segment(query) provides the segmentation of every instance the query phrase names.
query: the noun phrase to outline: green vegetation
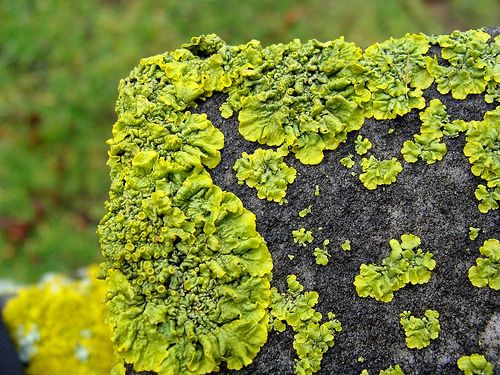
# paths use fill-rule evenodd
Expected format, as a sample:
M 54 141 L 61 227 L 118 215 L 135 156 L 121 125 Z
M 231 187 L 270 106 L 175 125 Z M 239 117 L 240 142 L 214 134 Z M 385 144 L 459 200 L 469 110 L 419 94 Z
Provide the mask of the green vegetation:
M 430 345 L 430 341 L 436 339 L 439 335 L 440 330 L 439 313 L 435 310 L 426 310 L 423 318 L 417 318 L 411 315 L 411 311 L 405 311 L 400 314 L 400 322 L 405 332 L 407 348 L 415 349 L 421 349 Z
M 474 286 L 479 287 L 484 287 L 488 285 L 495 290 L 500 290 L 500 242 L 496 239 L 490 239 L 483 242 L 485 243 L 479 248 L 480 252 L 484 257 L 476 258 L 476 265 L 471 267 L 468 272 L 469 279 Z
M 419 248 L 421 241 L 419 237 L 411 234 L 403 234 L 401 237 L 401 243 L 394 239 L 390 240 L 391 251 L 389 256 L 383 259 L 381 265 L 373 264 L 361 264 L 360 269 L 360 273 L 355 277 L 354 286 L 355 284 L 357 294 L 361 297 L 371 297 L 383 302 L 391 302 L 394 296 L 393 292 L 397 291 L 409 283 L 414 284 L 420 284 L 427 283 L 431 276 L 431 272 L 434 268 L 436 263 L 432 258 L 433 254 L 429 252 L 424 252 Z
M 361 160 L 360 164 L 364 173 L 360 174 L 359 178 L 366 188 L 370 190 L 374 190 L 380 185 L 389 185 L 396 181 L 396 177 L 402 170 L 401 163 L 395 158 L 388 160 L 377 160 L 372 154 L 369 159 L 365 158 Z
M 457 365 L 462 372 L 466 375 L 494 375 L 494 366 L 489 362 L 486 359 L 483 355 L 477 354 L 473 354 L 469 356 L 464 356 L 460 357 L 457 361 Z
M 307 375 L 312 374 L 320 370 L 323 356 L 329 348 L 333 346 L 335 333 L 341 331 L 341 323 L 335 319 L 335 315 L 329 311 L 328 316 L 328 320 L 321 324 L 322 314 L 314 309 L 318 301 L 318 293 L 313 291 L 303 292 L 303 287 L 297 280 L 296 275 L 289 275 L 287 279 L 288 289 L 287 293 L 280 293 L 274 288 L 272 289 L 271 320 L 272 327 L 279 332 L 286 330 L 285 322 L 292 328 L 295 333 L 293 346 L 297 353 L 298 357 L 295 361 L 295 373 L 298 375 Z
M 305 228 L 300 228 L 300 229 L 292 231 L 293 242 L 303 246 L 307 246 L 307 243 L 312 243 L 314 239 L 312 233 L 312 231 L 308 230 L 306 232 Z
M 239 184 L 246 183 L 249 187 L 256 188 L 259 198 L 277 202 L 281 204 L 284 200 L 287 186 L 295 180 L 296 174 L 296 170 L 292 167 L 287 166 L 283 161 L 283 157 L 273 150 L 268 150 L 258 149 L 252 154 L 242 153 L 242 157 L 235 162 L 234 167 Z

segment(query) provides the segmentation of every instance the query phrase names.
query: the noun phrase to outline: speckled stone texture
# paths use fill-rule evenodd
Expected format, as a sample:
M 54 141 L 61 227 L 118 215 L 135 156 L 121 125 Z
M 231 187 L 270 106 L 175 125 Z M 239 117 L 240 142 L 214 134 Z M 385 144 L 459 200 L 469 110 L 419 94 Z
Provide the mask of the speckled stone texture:
M 236 115 L 227 120 L 222 118 L 218 109 L 226 97 L 218 93 L 199 106 L 194 112 L 207 113 L 209 119 L 225 134 L 225 146 L 222 152 L 222 162 L 210 172 L 215 183 L 225 190 L 234 192 L 257 217 L 257 228 L 266 240 L 274 261 L 273 284 L 284 292 L 287 274 L 295 274 L 307 290 L 316 290 L 319 294 L 318 310 L 326 316 L 326 312 L 333 311 L 342 324 L 342 332 L 336 335 L 335 345 L 324 355 L 320 375 L 358 375 L 364 367 L 373 375 L 391 365 L 399 364 L 406 374 L 461 374 L 455 363 L 460 356 L 483 352 L 500 370 L 499 316 L 500 312 L 500 293 L 489 288 L 474 288 L 467 277 L 468 269 L 480 255 L 479 248 L 487 238 L 500 238 L 500 215 L 498 210 L 483 214 L 478 211 L 474 191 L 482 180 L 472 175 L 469 162 L 462 152 L 465 142 L 463 134 L 454 139 L 444 138 L 448 151 L 443 160 L 432 165 L 421 162 L 410 164 L 404 161 L 400 152 L 403 142 L 419 132 L 420 121 L 416 110 L 401 118 L 383 121 L 367 120 L 360 132 L 350 133 L 347 141 L 334 151 L 326 152 L 324 161 L 318 166 L 304 166 L 290 154 L 286 159 L 287 164 L 297 169 L 297 180 L 287 189 L 288 204 L 281 205 L 258 199 L 254 189 L 238 184 L 232 167 L 243 151 L 250 153 L 262 146 L 246 141 L 239 135 Z M 353 282 L 361 263 L 377 263 L 389 253 L 389 240 L 405 233 L 417 234 L 422 240 L 422 249 L 433 253 L 437 264 L 429 283 L 416 286 L 409 285 L 396 292 L 393 302 L 385 303 L 357 296 Z M 358 164 L 352 169 L 344 168 L 338 161 L 350 153 L 355 154 L 353 141 L 358 134 L 368 137 L 374 145 L 369 152 L 379 158 L 397 157 L 404 168 L 392 185 L 368 191 L 359 180 L 359 156 L 354 156 Z M 253 363 L 240 371 L 221 370 L 220 374 L 294 374 L 293 333 L 289 327 L 284 333 L 273 332 Z M 426 348 L 419 350 L 406 348 L 404 332 L 399 322 L 399 313 L 410 309 L 415 316 L 422 316 L 426 309 L 436 309 L 440 314 L 441 334 Z M 427 101 L 438 97 L 446 106 L 451 119 L 481 120 L 485 112 L 496 107 L 485 103 L 481 95 L 471 95 L 460 101 L 438 93 L 434 85 L 424 93 Z M 313 252 L 314 246 L 321 246 L 324 239 L 330 239 L 331 262 L 325 267 L 316 264 Z M 316 240 L 306 248 L 293 244 L 291 232 L 301 227 L 312 230 Z M 475 241 L 468 240 L 469 226 L 483 229 Z M 310 204 L 313 212 L 304 218 L 298 217 L 298 212 Z M 340 251 L 340 244 L 347 239 L 351 240 L 352 251 Z M 500 28 L 486 30 L 493 35 L 498 35 Z M 315 185 L 320 187 L 320 197 L 314 195 Z M 365 357 L 365 363 L 358 363 L 359 357 Z M 440 53 L 435 46 L 431 53 Z M 136 374 L 130 368 L 127 374 Z

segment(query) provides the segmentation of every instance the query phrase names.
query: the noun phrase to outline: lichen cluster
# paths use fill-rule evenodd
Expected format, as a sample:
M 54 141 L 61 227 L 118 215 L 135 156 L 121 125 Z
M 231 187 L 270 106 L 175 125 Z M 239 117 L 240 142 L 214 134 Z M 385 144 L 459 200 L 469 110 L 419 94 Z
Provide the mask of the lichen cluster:
M 495 290 L 500 290 L 500 242 L 496 239 L 487 239 L 480 248 L 480 252 L 484 257 L 476 258 L 476 265 L 469 268 L 468 275 L 469 279 L 474 286 L 479 287 L 483 287 L 488 286 Z
M 39 284 L 21 289 L 19 294 L 9 300 L 3 311 L 3 319 L 17 347 L 20 359 L 27 365 L 26 375 L 53 374 L 98 375 L 109 373 L 113 365 L 113 346 L 111 340 L 111 329 L 104 321 L 108 313 L 103 303 L 106 293 L 106 284 L 96 279 L 99 266 L 91 266 L 86 270 L 84 278 L 74 281 L 61 275 L 53 276 Z
M 434 268 L 436 263 L 432 258 L 433 254 L 429 252 L 424 252 L 419 248 L 421 241 L 419 237 L 411 234 L 403 234 L 401 237 L 401 243 L 394 239 L 390 240 L 391 251 L 388 257 L 384 258 L 381 265 L 375 264 L 361 264 L 360 269 L 360 273 L 355 277 L 354 286 L 355 284 L 357 294 L 361 297 L 371 297 L 383 302 L 391 302 L 394 296 L 394 292 L 402 288 L 409 283 L 414 284 L 420 284 L 427 283 L 431 276 L 431 272 Z
M 476 353 L 469 356 L 464 356 L 460 357 L 457 361 L 457 365 L 460 370 L 466 375 L 494 375 L 494 367 L 492 363 L 488 362 L 484 356 Z
M 430 341 L 436 339 L 439 335 L 440 330 L 439 313 L 435 310 L 426 310 L 423 318 L 417 318 L 411 315 L 411 311 L 405 311 L 400 314 L 400 322 L 405 332 L 405 340 L 408 348 L 415 349 L 421 349 L 430 345 Z
M 297 279 L 295 275 L 289 275 L 287 279 L 288 289 L 286 293 L 279 293 L 276 288 L 272 288 L 271 322 L 274 329 L 280 332 L 284 331 L 286 327 L 285 323 L 292 327 L 295 333 L 293 346 L 297 353 L 298 357 L 295 361 L 295 373 L 298 375 L 310 375 L 320 370 L 323 356 L 330 347 L 333 346 L 335 333 L 341 331 L 341 323 L 335 319 L 335 315 L 329 311 L 327 321 L 321 324 L 322 314 L 313 308 L 318 302 L 318 293 L 313 291 L 303 292 L 303 287 Z
M 257 149 L 253 154 L 242 153 L 242 157 L 236 161 L 233 168 L 236 172 L 236 176 L 241 185 L 244 181 L 249 187 L 256 188 L 258 198 L 282 203 L 286 194 L 287 185 L 294 182 L 296 175 L 296 170 L 292 167 L 287 166 L 283 161 L 283 157 L 279 155 L 276 151 L 270 150 Z
M 272 260 L 264 240 L 255 229 L 255 218 L 234 194 L 224 191 L 214 184 L 209 172 L 220 163 L 225 137 L 205 116 L 189 111 L 217 91 L 228 94 L 220 109 L 224 119 L 237 114 L 240 134 L 247 140 L 267 146 L 249 154 L 244 152 L 234 166 L 238 181 L 256 189 L 258 197 L 284 204 L 287 186 L 295 181 L 296 171 L 284 162 L 293 156 L 302 164 L 320 164 L 327 150 L 336 150 L 351 132 L 359 131 L 367 118 L 392 119 L 426 107 L 423 91 L 436 81 L 440 92 L 451 92 L 455 99 L 486 91 L 486 101 L 499 101 L 499 37 L 490 42 L 483 31 L 474 31 L 439 37 L 410 34 L 370 46 L 365 51 L 341 38 L 329 42 L 297 41 L 264 47 L 257 41 L 231 47 L 214 35 L 203 35 L 174 51 L 144 59 L 120 84 L 116 110 L 118 115 L 109 144 L 110 194 L 98 232 L 105 260 L 100 277 L 107 279 L 107 298 L 114 341 L 121 363 L 131 363 L 137 371 L 150 370 L 165 374 L 190 374 L 215 372 L 224 361 L 229 369 L 238 369 L 250 363 L 266 341 L 271 299 L 270 287 Z M 465 153 L 470 159 L 473 174 L 487 181 L 475 191 L 481 212 L 497 209 L 500 196 L 498 107 L 480 122 L 449 121 L 441 102 L 433 100 L 421 114 L 421 132 L 403 146 L 403 157 L 408 163 L 420 159 L 430 163 L 440 160 L 446 151 L 443 136 L 453 137 L 467 131 Z M 359 295 L 390 302 L 394 291 L 409 283 L 426 283 L 435 264 L 431 253 L 423 253 L 417 236 L 403 235 L 401 244 L 391 239 L 391 255 L 379 265 L 363 265 L 355 283 Z M 322 355 L 333 339 L 336 322 L 324 327 L 316 320 L 299 325 L 312 327 L 296 340 L 299 356 L 296 372 L 316 372 Z M 383 161 L 373 154 L 362 158 L 360 180 L 370 190 L 393 183 L 404 167 L 396 157 Z M 357 134 L 354 149 L 359 156 L 372 152 L 371 141 Z M 302 228 L 293 233 L 294 242 L 304 245 L 313 241 L 312 233 Z M 432 44 L 441 45 L 445 66 L 428 54 Z M 321 265 L 328 261 L 326 245 L 315 253 Z M 316 358 L 302 361 L 313 340 Z M 352 155 L 341 160 L 348 169 L 355 165 Z M 298 216 L 304 217 L 311 212 L 306 207 Z M 321 195 L 317 185 L 315 195 Z

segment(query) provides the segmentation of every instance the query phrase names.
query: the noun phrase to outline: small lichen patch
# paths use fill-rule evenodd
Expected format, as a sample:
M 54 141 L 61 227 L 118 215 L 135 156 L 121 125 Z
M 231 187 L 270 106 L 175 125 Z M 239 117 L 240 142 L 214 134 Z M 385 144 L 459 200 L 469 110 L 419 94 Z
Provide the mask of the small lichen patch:
M 345 167 L 349 169 L 350 169 L 355 165 L 355 161 L 353 160 L 353 156 L 355 155 L 350 154 L 345 157 L 340 159 L 340 163 Z
M 388 160 L 377 160 L 372 154 L 369 159 L 365 158 L 361 160 L 360 164 L 364 173 L 360 174 L 359 178 L 366 188 L 370 190 L 374 190 L 380 185 L 389 185 L 396 181 L 396 177 L 402 170 L 401 163 L 395 158 Z
M 379 301 L 386 302 L 392 301 L 395 292 L 409 283 L 414 284 L 420 284 L 427 283 L 431 276 L 431 272 L 434 268 L 436 263 L 432 258 L 433 254 L 429 252 L 424 252 L 419 248 L 421 241 L 419 237 L 411 234 L 405 234 L 401 236 L 401 243 L 394 239 L 390 240 L 391 251 L 388 257 L 384 258 L 381 265 L 373 264 L 361 264 L 360 269 L 360 273 L 355 277 L 354 286 L 355 284 L 357 294 L 361 297 L 372 297 Z
M 404 158 L 407 162 L 413 163 L 420 159 L 424 161 L 428 164 L 432 164 L 443 158 L 447 151 L 446 143 L 441 142 L 443 135 L 442 129 L 449 123 L 449 118 L 445 110 L 446 108 L 439 99 L 432 99 L 427 109 L 419 114 L 422 122 L 420 129 L 420 134 L 416 134 L 413 140 L 405 141 L 401 150 Z
M 314 252 L 315 259 L 317 264 L 320 265 L 326 266 L 328 264 L 330 255 L 327 249 L 328 244 L 329 245 L 330 241 L 326 238 L 323 242 L 323 248 L 315 247 Z
M 312 210 L 312 205 L 309 205 L 309 206 L 300 211 L 299 210 L 298 216 L 302 218 L 303 218 L 310 214 Z
M 423 318 L 417 318 L 411 315 L 411 311 L 405 311 L 400 314 L 400 322 L 405 332 L 407 347 L 411 349 L 421 349 L 430 345 L 430 341 L 436 339 L 439 335 L 440 330 L 439 313 L 434 310 L 426 310 Z
M 272 327 L 280 333 L 286 329 L 285 323 L 289 325 L 295 333 L 293 346 L 298 356 L 295 360 L 295 365 L 294 370 L 297 375 L 308 375 L 318 372 L 321 368 L 321 362 L 324 354 L 329 348 L 333 346 L 335 333 L 342 331 L 341 324 L 336 318 L 334 314 L 329 312 L 327 321 L 321 324 L 322 314 L 314 309 L 318 301 L 318 293 L 313 291 L 303 292 L 303 287 L 297 280 L 296 275 L 289 275 L 287 279 L 288 289 L 287 293 L 279 293 L 277 289 L 272 288 L 271 321 Z
M 471 227 L 473 226 L 469 227 L 469 235 L 468 235 L 470 240 L 473 241 L 478 237 L 479 233 L 481 230 L 481 228 Z
M 371 150 L 372 145 L 369 139 L 368 138 L 364 138 L 360 135 L 358 135 L 354 142 L 355 142 L 355 150 L 358 155 L 363 155 L 367 153 L 370 148 Z
M 351 244 L 350 239 L 349 241 L 348 239 L 344 241 L 341 245 L 341 249 L 345 251 L 350 251 L 351 249 Z
M 479 287 L 484 287 L 489 285 L 493 290 L 500 290 L 500 242 L 496 239 L 489 239 L 484 242 L 480 248 L 480 252 L 484 257 L 476 258 L 476 264 L 469 269 L 468 274 L 469 279 L 474 286 Z
M 236 161 L 233 168 L 236 172 L 236 175 L 240 184 L 246 183 L 250 188 L 257 188 L 258 198 L 281 203 L 286 195 L 286 190 L 289 184 L 294 182 L 296 175 L 296 170 L 292 167 L 287 166 L 282 157 L 277 151 L 258 149 L 252 154 L 242 153 L 242 157 Z
M 460 370 L 466 375 L 494 375 L 494 367 L 492 363 L 488 362 L 484 356 L 476 353 L 469 356 L 464 356 L 460 357 L 457 361 L 457 365 Z
M 292 231 L 292 235 L 294 243 L 296 243 L 305 247 L 309 242 L 309 244 L 313 242 L 314 238 L 312 234 L 312 231 L 308 230 L 306 232 L 305 228 L 300 228 L 300 229 Z

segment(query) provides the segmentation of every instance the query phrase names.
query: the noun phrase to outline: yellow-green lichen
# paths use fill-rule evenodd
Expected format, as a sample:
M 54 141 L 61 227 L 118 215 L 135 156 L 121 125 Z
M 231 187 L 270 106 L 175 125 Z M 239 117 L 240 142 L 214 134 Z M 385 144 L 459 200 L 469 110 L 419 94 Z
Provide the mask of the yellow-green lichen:
M 326 266 L 328 264 L 330 255 L 327 249 L 328 244 L 329 245 L 330 241 L 326 238 L 323 242 L 323 248 L 315 247 L 314 252 L 315 259 L 317 264 L 320 265 Z
M 439 335 L 440 330 L 439 313 L 435 310 L 426 310 L 423 318 L 417 318 L 411 315 L 411 311 L 405 311 L 400 314 L 400 322 L 405 332 L 405 339 L 407 347 L 411 349 L 421 349 L 430 345 L 430 341 L 436 339 Z
M 345 167 L 349 169 L 350 169 L 355 165 L 355 161 L 353 159 L 354 154 L 350 154 L 345 157 L 340 159 L 340 163 Z
M 359 178 L 366 188 L 370 190 L 374 190 L 380 185 L 389 185 L 396 181 L 396 177 L 402 170 L 401 163 L 395 158 L 388 160 L 378 160 L 372 154 L 369 159 L 363 158 L 360 163 L 361 166 L 364 173 L 360 174 Z
M 309 205 L 309 206 L 300 211 L 299 210 L 298 216 L 302 218 L 303 218 L 310 214 L 312 210 L 312 205 Z
M 471 227 L 473 226 L 469 227 L 469 233 L 468 235 L 470 240 L 473 241 L 478 237 L 479 233 L 481 230 L 481 228 Z
M 344 241 L 341 245 L 341 249 L 345 251 L 350 251 L 351 249 L 351 244 L 350 239 L 349 241 L 348 239 Z
M 420 284 L 427 283 L 431 276 L 431 272 L 434 268 L 436 263 L 432 258 L 433 254 L 429 252 L 424 253 L 419 247 L 421 243 L 420 237 L 410 234 L 405 234 L 401 236 L 401 243 L 394 239 L 390 240 L 391 251 L 388 257 L 384 258 L 381 265 L 373 264 L 360 264 L 360 273 L 355 278 L 354 284 L 357 294 L 361 297 L 372 297 L 379 301 L 386 302 L 392 301 L 395 292 L 409 283 L 414 284 Z
M 292 167 L 287 166 L 282 157 L 277 151 L 258 149 L 252 154 L 242 153 L 242 157 L 236 161 L 233 168 L 236 172 L 236 175 L 240 184 L 246 183 L 249 187 L 257 189 L 258 198 L 282 203 L 286 194 L 287 186 L 295 180 L 296 174 L 296 170 Z
M 491 80 L 493 76 L 492 67 L 490 61 L 484 60 L 483 56 L 489 56 L 488 49 L 486 42 L 490 39 L 490 35 L 480 30 L 471 30 L 465 32 L 455 31 L 451 34 L 438 36 L 433 39 L 433 42 L 438 43 L 441 48 L 441 55 L 448 63 L 448 65 L 439 65 L 436 57 L 429 59 L 428 66 L 429 71 L 435 79 L 437 84 L 437 90 L 442 94 L 446 94 L 451 91 L 453 98 L 458 99 L 464 99 L 470 94 L 480 94 L 486 89 L 487 82 Z M 496 56 L 492 58 L 495 62 Z
M 420 34 L 407 34 L 402 38 L 397 39 L 391 38 L 385 42 L 373 44 L 366 49 L 360 62 L 364 70 L 363 76 L 366 81 L 366 86 L 371 93 L 371 101 L 367 104 L 368 117 L 372 116 L 376 119 L 392 119 L 406 114 L 414 108 L 422 109 L 425 105 L 425 100 L 422 96 L 422 91 L 430 86 L 433 80 L 426 68 L 426 60 L 424 56 L 429 48 L 429 42 L 427 36 Z
M 457 365 L 460 370 L 466 375 L 494 375 L 494 368 L 493 364 L 486 360 L 485 356 L 475 353 L 468 356 L 464 356 L 460 357 L 457 361 Z
M 80 280 L 71 280 L 60 275 L 54 276 L 40 284 L 21 289 L 19 293 L 8 301 L 3 311 L 3 319 L 17 347 L 20 359 L 27 364 L 26 375 L 55 374 L 98 375 L 109 373 L 114 363 L 114 355 L 110 327 L 104 323 L 108 313 L 103 301 L 106 295 L 106 284 L 96 279 L 99 266 L 91 266 L 86 270 L 84 278 Z
M 314 239 L 314 238 L 311 231 L 304 228 L 300 228 L 300 229 L 292 231 L 293 242 L 303 246 L 307 246 L 307 243 L 312 243 Z
M 443 158 L 447 151 L 446 144 L 440 141 L 444 134 L 442 130 L 449 122 L 449 118 L 445 111 L 446 108 L 439 99 L 433 99 L 425 110 L 419 114 L 422 122 L 420 129 L 420 134 L 416 134 L 413 141 L 411 140 L 405 141 L 401 150 L 404 158 L 407 162 L 413 163 L 420 159 L 424 161 L 428 164 L 432 164 Z
M 371 150 L 372 145 L 369 139 L 368 138 L 364 138 L 360 135 L 358 135 L 354 142 L 355 144 L 355 150 L 358 155 L 363 155 L 367 153 L 370 148 Z
M 500 290 L 500 242 L 496 239 L 489 239 L 484 242 L 480 248 L 480 252 L 484 257 L 476 258 L 476 265 L 469 268 L 468 275 L 469 279 L 474 286 L 479 287 L 484 287 L 488 285 L 495 290 Z
M 285 331 L 286 327 L 285 323 L 289 325 L 295 333 L 293 346 L 297 353 L 298 357 L 295 361 L 295 365 L 294 370 L 297 375 L 309 375 L 315 373 L 320 370 L 323 356 L 330 347 L 333 346 L 335 333 L 341 331 L 341 323 L 335 319 L 335 315 L 329 311 L 327 321 L 321 324 L 322 314 L 314 309 L 318 301 L 318 293 L 313 291 L 303 292 L 303 287 L 297 280 L 296 275 L 289 275 L 287 279 L 288 289 L 287 293 L 279 293 L 277 289 L 273 288 L 273 294 L 271 307 L 272 327 L 279 332 Z

